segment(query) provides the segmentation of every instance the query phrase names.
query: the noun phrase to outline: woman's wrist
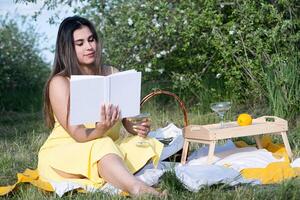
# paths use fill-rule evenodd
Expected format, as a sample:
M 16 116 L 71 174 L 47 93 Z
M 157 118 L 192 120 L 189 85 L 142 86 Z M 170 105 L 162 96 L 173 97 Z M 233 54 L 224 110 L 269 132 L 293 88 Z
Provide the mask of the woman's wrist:
M 103 127 L 100 126 L 98 121 L 97 123 L 96 121 L 95 126 L 94 132 L 95 130 L 97 137 L 98 138 L 99 138 L 103 136 L 107 130 L 107 128 Z

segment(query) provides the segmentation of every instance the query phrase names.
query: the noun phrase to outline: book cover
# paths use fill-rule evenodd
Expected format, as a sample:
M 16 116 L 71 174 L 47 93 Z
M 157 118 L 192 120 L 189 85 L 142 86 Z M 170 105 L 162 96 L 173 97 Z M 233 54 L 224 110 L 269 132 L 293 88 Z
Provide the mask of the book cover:
M 119 105 L 121 112 L 121 118 L 137 115 L 140 113 L 141 84 L 141 73 L 134 70 L 127 70 L 129 71 L 119 72 L 108 76 L 92 75 L 81 75 L 71 76 L 70 87 L 70 124 L 73 125 L 88 123 L 93 123 L 101 121 L 100 109 L 102 104 L 108 104 Z

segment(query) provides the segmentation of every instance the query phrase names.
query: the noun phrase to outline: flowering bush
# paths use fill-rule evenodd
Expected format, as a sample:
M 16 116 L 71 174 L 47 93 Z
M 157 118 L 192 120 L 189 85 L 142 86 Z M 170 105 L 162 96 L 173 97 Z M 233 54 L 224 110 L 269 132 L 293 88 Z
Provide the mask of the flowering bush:
M 166 89 L 178 94 L 190 105 L 202 105 L 207 108 L 207 104 L 212 101 L 230 99 L 242 103 L 246 102 L 254 103 L 262 100 L 273 101 L 270 89 L 270 84 L 277 84 L 267 82 L 269 71 L 280 71 L 282 65 L 277 63 L 299 57 L 299 41 L 300 37 L 299 24 L 299 7 L 297 0 L 282 0 L 278 1 L 268 0 L 261 1 L 245 0 L 222 1 L 216 0 L 187 0 L 183 1 L 169 0 L 106 0 L 96 1 L 80 0 L 79 4 L 71 0 L 61 0 L 60 3 L 68 4 L 75 8 L 75 12 L 89 18 L 95 23 L 100 34 L 103 39 L 103 52 L 105 63 L 124 69 L 134 68 L 144 72 L 143 76 L 145 93 L 154 88 Z M 57 1 L 45 0 L 45 5 L 50 9 L 58 5 Z M 283 97 L 282 104 L 286 102 Z M 297 64 L 296 70 L 300 71 Z
M 284 57 L 298 50 L 297 42 L 299 42 L 299 21 L 295 20 L 299 15 L 299 7 L 296 7 L 296 1 L 265 1 L 239 0 L 228 3 L 224 2 L 203 0 L 193 1 L 168 1 L 158 0 L 148 1 L 132 0 L 130 1 L 103 1 L 105 4 L 87 3 L 78 9 L 79 13 L 85 15 L 95 22 L 103 38 L 104 54 L 105 62 L 124 69 L 135 68 L 144 72 L 144 81 L 150 83 L 149 88 L 158 87 L 170 90 L 177 93 L 188 102 L 204 104 L 209 101 L 220 100 L 227 98 L 242 101 L 250 100 L 254 101 L 265 96 L 264 72 L 261 66 L 268 66 L 272 61 L 268 57 Z

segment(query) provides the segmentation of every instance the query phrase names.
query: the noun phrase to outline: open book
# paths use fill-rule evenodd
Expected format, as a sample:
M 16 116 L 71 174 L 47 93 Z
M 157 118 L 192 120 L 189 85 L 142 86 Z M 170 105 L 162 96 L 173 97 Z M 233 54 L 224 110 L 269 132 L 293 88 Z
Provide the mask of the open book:
M 134 70 L 127 70 L 129 71 L 119 72 L 108 76 L 92 75 L 77 75 L 71 76 L 70 87 L 70 124 L 73 125 L 96 122 L 101 121 L 100 117 L 101 105 L 110 103 L 116 106 L 118 105 L 121 112 L 121 118 L 138 115 L 140 111 L 141 83 L 141 73 Z

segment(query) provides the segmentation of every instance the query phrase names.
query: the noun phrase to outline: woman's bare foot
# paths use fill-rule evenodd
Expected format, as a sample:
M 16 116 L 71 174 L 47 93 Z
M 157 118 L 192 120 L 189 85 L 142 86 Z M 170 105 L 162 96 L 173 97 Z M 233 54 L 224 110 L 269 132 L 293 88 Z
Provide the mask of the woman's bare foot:
M 162 192 L 160 192 L 156 190 L 152 187 L 148 186 L 142 182 L 137 182 L 139 183 L 135 184 L 132 190 L 131 192 L 130 190 L 130 194 L 134 196 L 151 195 L 163 198 L 163 197 L 167 197 L 167 191 L 165 190 Z

